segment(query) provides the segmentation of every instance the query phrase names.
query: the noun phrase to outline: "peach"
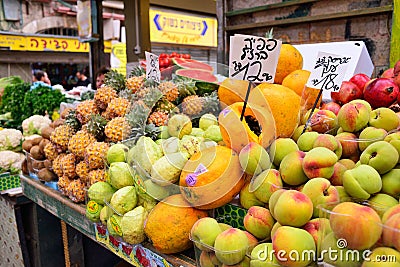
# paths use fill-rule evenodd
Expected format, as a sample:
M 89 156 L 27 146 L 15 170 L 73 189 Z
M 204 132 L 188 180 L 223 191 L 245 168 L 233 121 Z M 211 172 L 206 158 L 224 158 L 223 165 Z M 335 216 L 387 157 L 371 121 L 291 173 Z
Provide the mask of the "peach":
M 400 213 L 400 204 L 396 204 L 398 205 L 393 206 L 386 210 L 382 217 L 382 223 L 384 223 L 392 216 L 396 214 Z
M 361 199 L 365 199 L 365 200 L 370 198 L 372 194 L 378 193 L 382 187 L 382 183 L 381 178 L 379 174 L 372 166 L 366 165 L 360 164 L 360 165 L 350 170 L 345 171 L 343 175 L 343 185 L 347 193 L 351 196 L 355 198 Z
M 272 228 L 271 233 L 271 238 L 272 240 L 273 236 L 278 228 L 282 226 L 279 222 L 275 222 L 275 223 Z
M 358 146 L 357 137 L 354 133 L 347 132 L 343 132 L 338 134 L 334 137 L 341 143 L 342 149 L 342 154 L 341 158 L 350 158 L 360 153 L 359 150 Z
M 338 162 L 342 164 L 348 169 L 353 169 L 355 166 L 355 162 L 353 160 L 349 159 L 339 159 Z
M 255 192 L 250 192 L 249 189 L 250 184 L 248 183 L 246 183 L 241 190 L 239 194 L 239 199 L 240 203 L 243 208 L 248 209 L 253 206 L 264 206 L 264 203 L 257 198 L 254 193 Z
M 245 229 L 259 239 L 269 239 L 274 222 L 274 220 L 269 210 L 265 208 L 257 206 L 253 206 L 248 210 L 246 215 L 245 215 L 243 220 Z
M 343 202 L 350 199 L 350 197 L 345 190 L 343 186 L 335 186 L 336 190 L 337 189 L 339 195 L 339 199 L 342 203 Z
M 319 248 L 324 236 L 325 236 L 332 232 L 329 221 L 327 218 L 314 218 L 305 224 L 302 228 L 308 232 L 309 233 L 310 233 L 314 240 L 316 247 Z
M 357 132 L 364 128 L 368 124 L 370 116 L 370 111 L 367 105 L 361 102 L 354 102 L 352 101 L 342 106 L 338 113 L 337 117 L 338 121 L 338 126 L 342 128 L 345 132 Z
M 392 248 L 386 247 L 378 247 L 373 249 L 371 253 L 368 257 L 368 259 L 365 259 L 361 267 L 395 267 L 400 266 L 400 252 Z
M 294 132 L 291 138 L 297 143 L 298 140 L 301 135 L 302 135 L 303 131 L 306 132 L 308 132 L 312 131 L 311 127 L 310 126 L 304 131 L 305 125 L 301 125 L 297 127 Z
M 205 267 L 209 267 L 222 266 L 222 264 L 216 257 L 215 253 L 213 252 L 202 251 L 199 257 L 199 260 L 200 266 Z
M 313 217 L 319 217 L 319 211 L 318 206 L 322 204 L 328 203 L 339 202 L 339 194 L 336 189 L 327 179 L 323 178 L 315 178 L 308 181 L 304 186 L 301 192 L 308 196 L 311 200 L 313 204 Z
M 324 147 L 329 149 L 334 152 L 337 156 L 338 159 L 341 158 L 342 154 L 342 146 L 340 142 L 332 135 L 328 134 L 320 134 L 315 140 L 313 146 L 313 148 L 320 147 Z
M 360 132 L 359 137 L 358 144 L 360 151 L 364 151 L 369 145 L 377 141 L 384 140 L 384 139 L 387 135 L 387 131 L 383 129 L 370 126 L 365 128 Z
M 192 226 L 191 233 L 191 240 L 193 240 L 195 244 L 199 249 L 204 250 L 208 250 L 205 248 L 209 247 L 213 247 L 216 238 L 222 231 L 218 223 L 214 218 L 209 217 L 205 217 L 196 221 L 196 223 Z
M 329 179 L 332 185 L 337 186 L 343 185 L 343 181 L 342 180 L 344 173 L 347 169 L 343 164 L 338 161 L 334 166 L 334 171 L 333 175 Z
M 222 231 L 224 231 L 228 229 L 232 228 L 232 226 L 228 224 L 224 223 L 218 223 Z
M 348 249 L 362 250 L 371 248 L 380 238 L 382 231 L 381 219 L 375 210 L 370 207 L 361 205 L 353 202 L 342 202 L 333 208 L 329 219 L 332 230 L 337 238 L 346 240 Z
M 236 264 L 232 265 L 222 264 L 221 267 L 250 267 L 250 258 L 246 257 L 242 260 L 242 261 Z
M 268 203 L 270 196 L 276 191 L 282 188 L 284 186 L 283 185 L 280 174 L 278 170 L 270 169 L 272 170 L 266 170 L 261 173 L 254 179 L 253 184 L 253 185 L 250 185 L 250 191 L 252 188 L 251 186 L 255 189 L 254 194 L 258 200 L 262 201 L 264 203 Z
M 272 240 L 273 247 L 277 261 L 281 264 L 285 266 L 295 267 L 299 266 L 300 267 L 307 266 L 311 263 L 316 260 L 316 246 L 313 238 L 311 234 L 306 231 L 302 229 L 289 226 L 283 226 L 278 228 Z
M 298 151 L 299 149 L 297 144 L 293 139 L 289 138 L 277 138 L 271 145 L 271 149 L 270 154 L 273 155 L 273 162 L 275 166 L 279 167 L 282 160 L 286 155 L 293 151 Z
M 311 178 L 320 177 L 329 179 L 333 175 L 334 171 L 334 165 L 338 160 L 337 155 L 332 151 L 327 148 L 323 147 L 317 147 L 307 152 L 303 160 L 303 170 L 307 177 L 311 179 Z
M 382 217 L 385 212 L 390 208 L 399 204 L 398 200 L 389 195 L 381 193 L 378 193 L 370 198 L 369 201 L 372 208 Z
M 251 251 L 250 262 L 250 267 L 259 267 L 278 266 L 279 263 L 278 263 L 274 254 L 272 243 L 262 243 L 258 245 Z
M 251 251 L 259 242 L 257 238 L 249 232 L 247 231 L 243 231 L 246 235 L 248 239 L 248 243 L 249 245 L 247 251 Z
M 383 243 L 386 246 L 393 247 L 397 249 L 395 250 L 400 250 L 400 214 L 396 214 L 388 218 L 384 224 L 382 237 Z
M 269 204 L 270 210 L 273 217 L 282 225 L 286 225 L 291 226 L 300 227 L 307 223 L 311 219 L 313 212 L 313 204 L 309 197 L 303 193 L 295 190 L 277 190 L 271 197 Z M 296 207 L 295 209 L 292 207 Z
M 216 256 L 218 260 L 225 264 L 229 265 L 233 265 L 239 263 L 244 259 L 249 243 L 247 235 L 241 230 L 236 228 L 231 228 L 224 231 L 217 236 L 215 240 L 214 247 Z
M 297 143 L 299 150 L 306 152 L 310 151 L 313 147 L 313 145 L 316 139 L 319 135 L 320 134 L 314 131 L 310 131 L 312 132 L 306 132 L 300 135 L 298 139 L 297 138 Z
M 308 178 L 305 174 L 302 166 L 303 160 L 306 154 L 305 152 L 301 151 L 293 151 L 284 157 L 280 165 L 279 172 L 280 172 L 282 181 L 289 185 L 296 186 L 302 184 L 308 180 Z
M 329 110 L 319 110 L 319 111 L 313 114 L 310 121 L 312 130 L 317 132 L 320 133 L 328 133 L 335 129 L 338 125 L 338 121 L 337 117 L 334 112 L 333 112 Z
M 398 199 L 400 195 L 400 178 L 399 180 L 400 174 L 400 169 L 392 169 L 392 170 L 382 175 L 382 188 L 381 192 L 384 193 L 388 194 Z

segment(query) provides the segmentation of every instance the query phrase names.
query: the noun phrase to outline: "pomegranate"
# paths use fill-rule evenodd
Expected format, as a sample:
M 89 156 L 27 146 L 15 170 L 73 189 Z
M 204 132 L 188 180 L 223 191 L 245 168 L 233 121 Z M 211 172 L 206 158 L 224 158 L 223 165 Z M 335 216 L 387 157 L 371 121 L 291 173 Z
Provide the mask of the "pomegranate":
M 371 82 L 367 84 L 364 90 L 364 99 L 374 108 L 384 107 L 388 107 L 396 101 L 399 94 L 399 87 L 395 84 L 393 80 L 388 78 L 377 78 Z
M 394 68 L 388 68 L 390 69 L 386 69 L 381 75 L 380 78 L 388 78 L 393 79 L 394 77 Z
M 321 110 L 328 110 L 332 111 L 335 115 L 337 115 L 341 107 L 338 103 L 331 101 L 333 102 L 329 102 L 323 103 L 323 104 L 321 108 Z
M 331 98 L 337 103 L 341 105 L 345 104 L 353 100 L 362 98 L 363 94 L 362 89 L 352 82 L 348 81 L 343 81 L 340 88 L 338 92 L 331 92 Z
M 395 63 L 394 68 L 393 79 L 396 85 L 399 86 L 400 86 L 400 60 L 399 60 Z
M 366 84 L 370 79 L 370 77 L 365 74 L 361 73 L 359 73 L 352 76 L 349 81 L 355 84 L 363 91 Z

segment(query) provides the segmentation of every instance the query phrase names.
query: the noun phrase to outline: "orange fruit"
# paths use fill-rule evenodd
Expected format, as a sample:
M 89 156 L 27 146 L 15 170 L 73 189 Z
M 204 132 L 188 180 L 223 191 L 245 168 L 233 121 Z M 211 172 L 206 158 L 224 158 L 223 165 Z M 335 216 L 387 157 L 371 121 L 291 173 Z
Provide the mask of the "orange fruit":
M 250 92 L 249 101 L 250 103 L 259 105 L 262 107 L 266 104 L 262 103 L 266 100 L 268 104 L 274 118 L 275 122 L 276 134 L 276 138 L 283 137 L 291 137 L 291 136 L 297 127 L 300 120 L 300 107 L 301 97 L 292 90 L 282 85 L 277 84 L 261 83 Z M 265 100 L 261 99 L 260 94 L 264 96 Z
M 299 69 L 302 69 L 303 65 L 303 58 L 300 52 L 293 46 L 289 44 L 282 44 L 278 60 L 278 62 L 275 74 L 274 83 L 281 84 L 284 78 L 292 72 Z
M 235 79 L 227 78 L 219 85 L 218 91 L 218 95 L 219 101 L 228 106 L 236 102 L 243 102 L 245 99 L 246 94 L 249 82 L 248 81 Z
M 291 89 L 295 92 L 300 96 L 302 96 L 303 91 L 304 87 L 308 80 L 311 73 L 311 72 L 307 70 L 300 69 L 292 72 L 283 79 L 282 84 L 282 85 L 287 87 Z

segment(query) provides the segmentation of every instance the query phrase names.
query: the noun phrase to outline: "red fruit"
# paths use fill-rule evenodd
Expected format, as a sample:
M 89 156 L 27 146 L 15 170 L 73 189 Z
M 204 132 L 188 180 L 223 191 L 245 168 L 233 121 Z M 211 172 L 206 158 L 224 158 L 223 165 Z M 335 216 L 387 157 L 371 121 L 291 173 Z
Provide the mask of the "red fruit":
M 399 94 L 399 87 L 395 84 L 393 80 L 388 78 L 378 78 L 367 84 L 364 90 L 364 99 L 374 108 L 384 107 L 388 107 L 396 101 Z
M 343 81 L 340 88 L 338 92 L 332 92 L 331 94 L 331 98 L 337 103 L 341 105 L 345 104 L 353 100 L 362 98 L 363 93 L 361 88 L 355 84 L 349 81 Z
M 370 79 L 370 77 L 365 74 L 361 73 L 359 73 L 352 76 L 349 81 L 355 84 L 362 90 L 363 90 L 366 84 Z
M 395 63 L 394 68 L 394 77 L 393 79 L 394 81 L 397 86 L 400 86 L 400 60 L 399 60 Z
M 386 69 L 381 75 L 380 78 L 388 78 L 393 79 L 394 77 L 394 68 L 388 68 L 390 69 Z
M 341 107 L 338 103 L 334 102 L 327 102 L 322 105 L 321 110 L 328 110 L 332 111 L 335 115 L 337 115 Z

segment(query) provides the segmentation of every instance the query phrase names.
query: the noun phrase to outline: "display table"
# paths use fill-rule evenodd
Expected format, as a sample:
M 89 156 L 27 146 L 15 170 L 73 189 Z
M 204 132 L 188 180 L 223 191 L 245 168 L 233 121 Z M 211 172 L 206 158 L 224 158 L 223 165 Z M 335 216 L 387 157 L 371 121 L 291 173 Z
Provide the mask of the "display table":
M 85 205 L 74 203 L 57 191 L 51 188 L 46 186 L 41 182 L 22 175 L 21 176 L 21 184 L 24 195 L 35 203 L 66 223 L 70 226 L 96 242 L 96 237 L 94 224 L 85 217 L 85 211 L 86 213 Z M 192 267 L 196 266 L 195 261 L 189 257 L 182 254 L 176 255 L 164 255 L 157 252 L 152 245 L 148 243 L 144 243 L 142 246 L 165 259 L 169 263 L 174 266 Z M 135 262 L 128 262 L 135 266 L 142 266 Z M 106 247 L 103 243 L 95 242 L 101 246 Z M 122 258 L 123 258 L 120 254 L 116 254 Z

